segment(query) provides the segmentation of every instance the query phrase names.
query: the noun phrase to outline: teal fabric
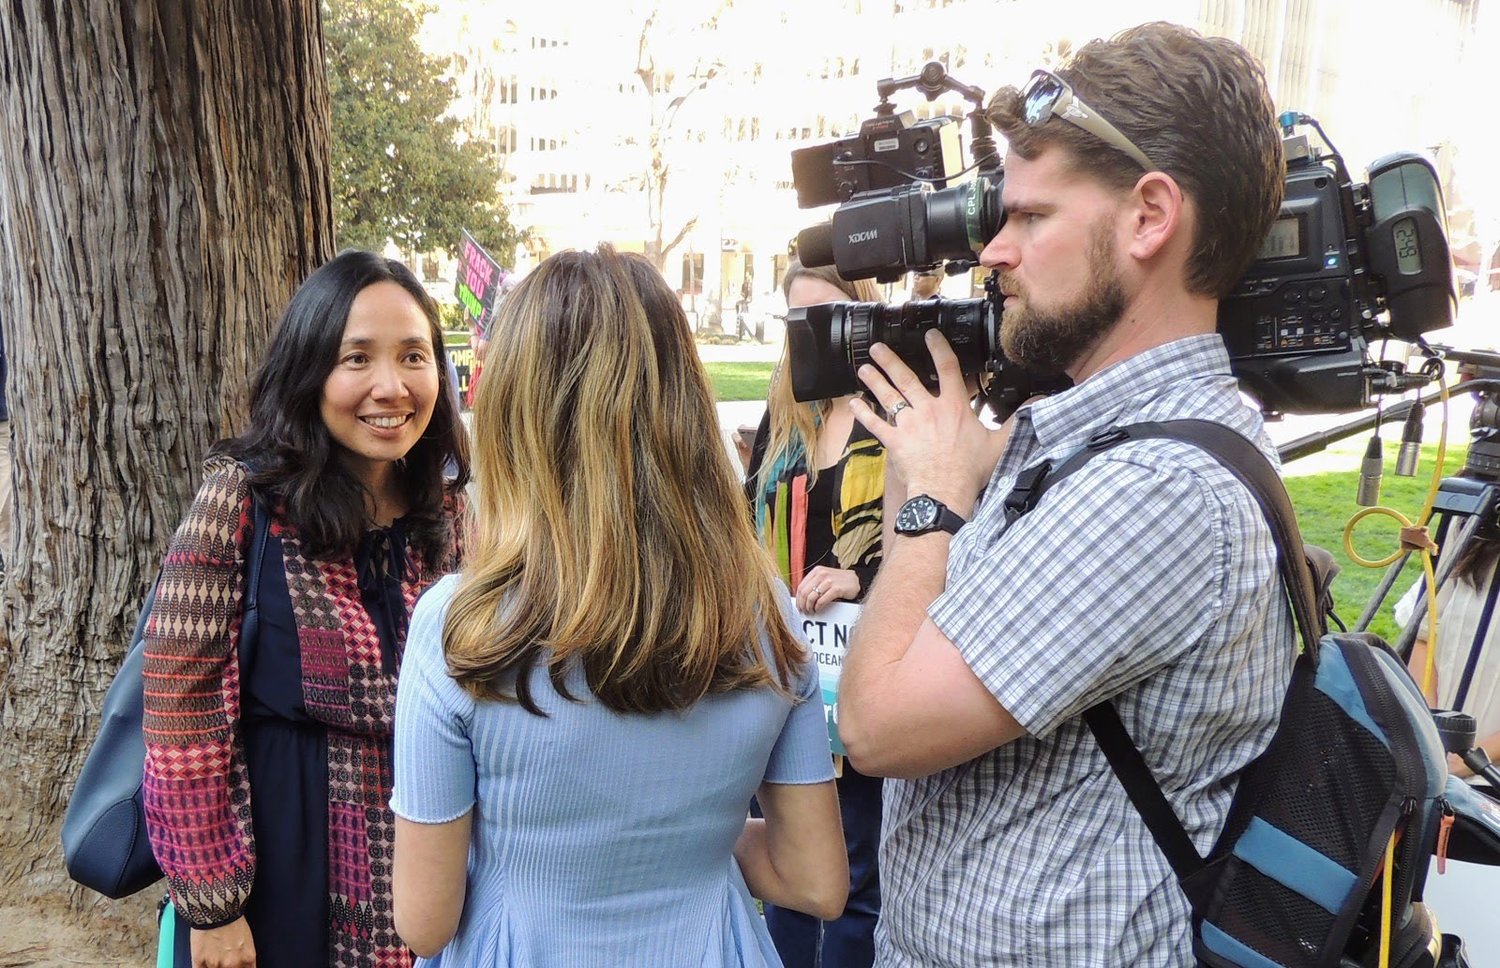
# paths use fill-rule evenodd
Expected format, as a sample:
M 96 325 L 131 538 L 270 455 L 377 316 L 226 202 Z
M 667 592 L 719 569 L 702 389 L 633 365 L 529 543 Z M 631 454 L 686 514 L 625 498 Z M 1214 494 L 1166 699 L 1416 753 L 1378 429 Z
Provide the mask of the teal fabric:
M 162 909 L 159 916 L 159 937 L 155 963 L 157 968 L 173 968 L 176 939 L 175 936 L 177 920 L 173 903 L 169 899 Z
M 755 522 L 758 535 L 765 535 L 770 508 L 770 504 L 774 499 L 777 487 L 789 478 L 791 469 L 805 464 L 805 448 L 800 436 L 793 435 L 784 451 L 774 456 L 769 471 L 764 479 L 765 487 L 755 487 Z M 752 485 L 758 485 L 759 481 L 753 481 Z

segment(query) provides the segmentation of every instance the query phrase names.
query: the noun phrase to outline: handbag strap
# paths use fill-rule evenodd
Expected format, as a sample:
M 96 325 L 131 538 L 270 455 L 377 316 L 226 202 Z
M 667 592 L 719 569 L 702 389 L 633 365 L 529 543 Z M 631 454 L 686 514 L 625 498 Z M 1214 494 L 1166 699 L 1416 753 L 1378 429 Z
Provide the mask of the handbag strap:
M 1035 507 L 1048 489 L 1080 468 L 1092 458 L 1131 440 L 1169 439 L 1187 442 L 1209 453 L 1247 488 L 1262 510 L 1276 545 L 1279 571 L 1305 649 L 1315 664 L 1320 640 L 1326 628 L 1310 566 L 1307 561 L 1293 509 L 1279 474 L 1257 447 L 1241 435 L 1220 424 L 1198 419 L 1160 422 L 1145 422 L 1113 428 L 1094 435 L 1084 446 L 1054 467 L 1049 462 L 1024 471 L 1019 485 L 1005 500 L 1007 518 L 1011 521 Z M 1182 884 L 1203 868 L 1204 862 L 1124 724 L 1112 700 L 1105 700 L 1084 711 L 1083 717 L 1123 788 Z M 1198 901 L 1189 890 L 1189 899 L 1196 909 Z
M 252 514 L 252 530 L 246 565 L 247 577 L 240 636 L 238 646 L 241 684 L 246 680 L 254 643 L 258 635 L 258 605 L 263 557 L 270 528 L 269 513 L 261 497 L 252 488 L 251 492 Z

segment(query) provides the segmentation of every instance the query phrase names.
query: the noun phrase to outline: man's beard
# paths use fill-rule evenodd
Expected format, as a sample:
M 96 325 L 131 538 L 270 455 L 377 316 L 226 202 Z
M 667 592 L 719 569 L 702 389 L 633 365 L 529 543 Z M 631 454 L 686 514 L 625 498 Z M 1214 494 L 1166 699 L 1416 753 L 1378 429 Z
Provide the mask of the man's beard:
M 1102 221 L 1092 233 L 1088 253 L 1090 277 L 1083 293 L 1073 304 L 1045 309 L 1037 307 L 1008 273 L 1002 272 L 1000 282 L 1002 291 L 1019 295 L 1020 305 L 1003 313 L 1001 332 L 1002 347 L 1007 358 L 1031 369 L 1046 373 L 1062 372 L 1092 350 L 1124 313 L 1126 298 L 1120 275 L 1113 265 L 1110 226 Z

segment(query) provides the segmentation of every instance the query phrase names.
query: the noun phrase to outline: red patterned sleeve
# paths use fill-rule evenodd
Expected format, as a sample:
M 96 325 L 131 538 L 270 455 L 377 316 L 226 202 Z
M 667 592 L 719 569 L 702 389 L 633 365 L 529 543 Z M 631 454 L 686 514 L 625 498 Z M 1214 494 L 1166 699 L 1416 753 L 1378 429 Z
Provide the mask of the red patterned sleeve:
M 244 553 L 252 523 L 249 488 L 244 468 L 229 460 L 210 461 L 194 503 L 170 543 L 146 633 L 144 676 L 144 729 L 146 748 L 144 795 L 148 835 L 177 910 L 195 927 L 213 927 L 239 918 L 254 879 L 255 857 L 248 779 L 239 734 L 239 675 L 237 646 L 241 612 Z

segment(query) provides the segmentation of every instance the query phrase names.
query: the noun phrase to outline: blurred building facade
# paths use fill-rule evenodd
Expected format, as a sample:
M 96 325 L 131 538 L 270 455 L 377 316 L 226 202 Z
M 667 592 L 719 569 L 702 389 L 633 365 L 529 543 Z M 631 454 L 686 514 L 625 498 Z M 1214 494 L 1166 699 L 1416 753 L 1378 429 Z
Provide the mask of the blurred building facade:
M 799 211 L 791 188 L 790 151 L 852 134 L 873 111 L 877 79 L 913 75 L 929 60 L 940 60 L 958 80 L 987 90 L 1024 80 L 1035 66 L 1051 66 L 1087 40 L 1145 20 L 1167 19 L 1240 41 L 1263 61 L 1277 106 L 1317 116 L 1356 172 L 1380 154 L 1407 147 L 1428 150 L 1449 175 L 1452 137 L 1466 120 L 1441 78 L 1460 58 L 1473 29 L 1479 0 L 890 0 L 631 0 L 581 13 L 577 5 L 557 3 L 502 9 L 481 0 L 447 0 L 429 16 L 424 38 L 433 52 L 451 55 L 460 98 L 454 107 L 473 133 L 497 146 L 503 192 L 514 223 L 530 232 L 530 243 L 515 258 L 520 271 L 553 251 L 608 241 L 620 249 L 657 254 L 664 273 L 696 318 L 734 330 L 734 308 L 748 290 L 759 308 L 771 306 L 789 243 L 799 229 L 827 217 L 827 210 Z M 965 115 L 969 105 L 951 94 L 929 102 L 907 91 L 895 100 L 919 118 Z

